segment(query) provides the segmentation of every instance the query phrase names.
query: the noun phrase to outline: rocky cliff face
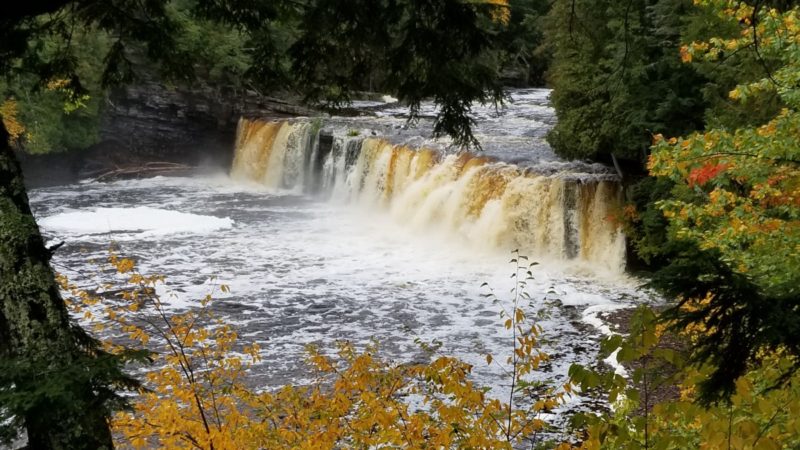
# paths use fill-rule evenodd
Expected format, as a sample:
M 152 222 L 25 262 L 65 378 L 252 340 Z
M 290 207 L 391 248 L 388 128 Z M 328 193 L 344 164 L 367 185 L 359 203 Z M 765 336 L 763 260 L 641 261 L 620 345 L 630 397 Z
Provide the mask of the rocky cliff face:
M 237 122 L 240 116 L 283 117 L 314 114 L 312 110 L 291 104 L 284 101 L 259 95 L 254 92 L 227 92 L 205 86 L 190 89 L 170 88 L 160 83 L 147 82 L 118 89 L 110 94 L 101 127 L 102 146 L 107 150 L 116 151 L 123 149 L 130 155 L 149 160 L 158 159 L 191 163 L 197 163 L 207 159 L 224 160 L 231 157 Z
M 237 123 L 240 116 L 255 116 L 269 118 L 315 115 L 315 111 L 278 99 L 260 95 L 252 91 L 240 92 L 227 91 L 205 86 L 195 86 L 191 88 L 171 87 L 151 80 L 116 89 L 109 94 L 101 122 L 101 142 L 88 150 L 38 156 L 20 154 L 28 185 L 60 184 L 123 166 L 155 161 L 176 162 L 191 165 L 207 165 L 228 168 L 231 162 Z

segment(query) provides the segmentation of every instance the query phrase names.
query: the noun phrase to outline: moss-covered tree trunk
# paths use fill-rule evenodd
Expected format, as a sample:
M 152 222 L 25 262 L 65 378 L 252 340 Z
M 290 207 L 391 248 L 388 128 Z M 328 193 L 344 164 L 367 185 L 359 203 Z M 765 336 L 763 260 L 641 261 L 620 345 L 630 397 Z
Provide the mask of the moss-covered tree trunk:
M 29 449 L 92 449 L 113 447 L 107 420 L 109 391 L 97 374 L 97 368 L 87 364 L 103 354 L 95 352 L 94 342 L 79 328 L 72 325 L 49 263 L 50 256 L 30 208 L 19 163 L 9 144 L 7 131 L 0 121 L 0 373 L 0 408 L 14 415 L 16 424 L 27 429 Z

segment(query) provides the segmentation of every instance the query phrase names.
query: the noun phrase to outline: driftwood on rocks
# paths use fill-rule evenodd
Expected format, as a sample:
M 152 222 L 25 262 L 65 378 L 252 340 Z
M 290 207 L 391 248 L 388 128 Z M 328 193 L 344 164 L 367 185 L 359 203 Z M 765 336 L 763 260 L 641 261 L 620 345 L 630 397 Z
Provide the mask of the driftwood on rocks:
M 90 177 L 94 178 L 94 181 L 104 182 L 113 181 L 119 179 L 136 178 L 149 177 L 161 175 L 177 175 L 184 174 L 194 169 L 194 167 L 184 164 L 168 162 L 148 162 L 143 164 L 120 167 L 97 174 L 91 174 Z

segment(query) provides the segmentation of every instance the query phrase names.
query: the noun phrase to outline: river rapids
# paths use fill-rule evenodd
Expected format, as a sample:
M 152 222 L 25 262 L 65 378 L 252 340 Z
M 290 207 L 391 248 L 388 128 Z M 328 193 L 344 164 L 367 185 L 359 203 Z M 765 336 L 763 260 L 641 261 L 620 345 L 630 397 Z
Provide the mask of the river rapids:
M 278 123 L 246 118 L 240 122 L 233 166 L 226 172 L 98 183 L 90 181 L 31 190 L 31 201 L 47 239 L 67 242 L 54 256 L 55 269 L 85 287 L 97 287 L 97 268 L 89 261 L 106 259 L 112 240 L 124 255 L 135 257 L 141 272 L 163 274 L 168 278 L 163 297 L 175 312 L 195 307 L 214 281 L 229 285 L 232 292 L 217 294 L 213 307 L 220 316 L 237 327 L 243 341 L 260 343 L 263 360 L 252 369 L 252 383 L 262 389 L 307 382 L 312 377 L 303 361 L 305 345 L 314 343 L 332 348 L 335 341 L 348 340 L 362 346 L 375 340 L 386 357 L 401 361 L 419 361 L 426 357 L 416 341 L 442 343 L 439 351 L 473 364 L 474 378 L 500 396 L 509 389 L 500 364 L 486 365 L 486 353 L 503 362 L 511 350 L 512 338 L 502 326 L 499 306 L 486 299 L 486 282 L 502 300 L 508 301 L 514 267 L 508 263 L 515 249 L 537 263 L 528 289 L 533 301 L 524 308 L 548 311 L 541 320 L 551 361 L 532 377 L 563 385 L 571 363 L 595 364 L 602 331 L 596 314 L 650 300 L 624 272 L 625 241 L 613 218 L 620 205 L 620 189 L 614 174 L 603 166 L 559 160 L 543 140 L 554 119 L 545 90 L 512 91 L 510 102 L 499 108 L 475 107 L 476 131 L 484 151 L 475 154 L 452 151 L 447 141 L 427 139 L 433 107 L 426 104 L 420 124 L 409 126 L 400 107 L 361 103 L 376 112 L 370 117 L 289 120 Z

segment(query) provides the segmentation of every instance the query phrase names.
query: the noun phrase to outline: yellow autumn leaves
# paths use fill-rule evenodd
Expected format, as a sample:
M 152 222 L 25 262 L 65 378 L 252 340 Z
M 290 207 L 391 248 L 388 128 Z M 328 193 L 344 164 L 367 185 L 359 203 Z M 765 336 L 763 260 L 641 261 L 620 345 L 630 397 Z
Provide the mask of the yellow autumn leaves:
M 466 0 L 467 2 L 477 4 L 490 6 L 491 10 L 490 11 L 491 19 L 495 22 L 505 25 L 509 23 L 511 16 L 511 8 L 507 0 Z
M 735 129 L 712 129 L 675 140 L 656 139 L 648 166 L 652 175 L 670 178 L 680 186 L 687 186 L 683 195 L 660 204 L 678 237 L 698 243 L 701 249 L 715 249 L 738 272 L 747 274 L 767 292 L 778 293 L 793 289 L 797 285 L 790 269 L 800 264 L 800 154 L 798 143 L 800 124 L 800 89 L 796 86 L 800 70 L 800 52 L 797 45 L 800 34 L 800 11 L 797 7 L 780 10 L 763 5 L 757 9 L 747 3 L 728 0 L 697 0 L 696 4 L 717 10 L 721 16 L 740 23 L 740 35 L 730 39 L 714 38 L 685 46 L 681 51 L 687 61 L 693 57 L 716 60 L 722 53 L 741 50 L 750 52 L 770 65 L 764 72 L 763 78 L 737 86 L 729 95 L 734 102 L 746 102 L 764 95 L 778 95 L 785 106 L 775 117 L 760 126 Z
M 0 116 L 2 117 L 3 123 L 10 136 L 10 140 L 13 142 L 17 141 L 25 132 L 25 128 L 18 118 L 18 105 L 16 100 L 12 98 L 4 100 L 0 106 Z
M 248 383 L 247 371 L 260 361 L 261 349 L 256 345 L 242 345 L 235 330 L 213 314 L 210 294 L 192 310 L 172 315 L 157 292 L 165 278 L 139 273 L 133 260 L 111 253 L 107 263 L 114 269 L 115 281 L 102 287 L 115 295 L 104 298 L 80 288 L 59 276 L 62 288 L 70 294 L 68 302 L 72 311 L 97 322 L 118 338 L 104 343 L 109 351 L 122 351 L 122 342 L 152 351 L 153 367 L 145 374 L 144 388 L 133 400 L 131 410 L 118 413 L 112 422 L 120 448 L 229 449 L 322 449 L 348 447 L 369 448 L 511 448 L 520 443 L 534 441 L 547 425 L 541 416 L 561 404 L 566 391 L 558 392 L 523 382 L 525 376 L 538 368 L 548 357 L 537 348 L 540 329 L 518 306 L 524 294 L 524 278 L 518 283 L 516 296 L 508 309 L 506 328 L 511 331 L 507 369 L 511 378 L 511 404 L 492 398 L 469 378 L 473 367 L 460 360 L 431 352 L 429 363 L 392 363 L 381 358 L 375 345 L 360 349 L 341 341 L 333 354 L 314 346 L 307 348 L 307 362 L 314 380 L 303 386 L 288 385 L 263 392 Z M 517 265 L 518 276 L 525 277 L 524 266 Z M 228 292 L 228 286 L 218 285 L 215 289 Z M 499 364 L 489 354 L 487 364 Z

